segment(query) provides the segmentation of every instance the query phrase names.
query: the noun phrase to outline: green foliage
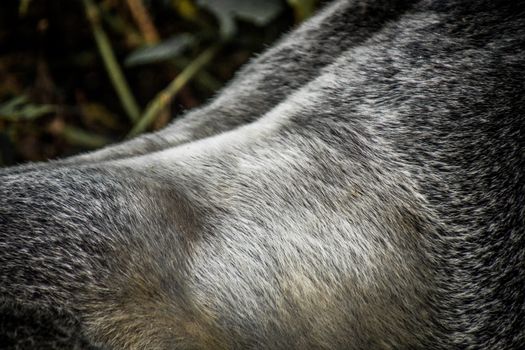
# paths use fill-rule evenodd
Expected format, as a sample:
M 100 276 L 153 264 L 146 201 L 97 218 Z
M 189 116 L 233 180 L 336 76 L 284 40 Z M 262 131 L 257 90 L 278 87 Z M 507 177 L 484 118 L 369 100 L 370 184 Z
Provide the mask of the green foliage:
M 29 102 L 28 98 L 24 95 L 20 95 L 0 104 L 0 118 L 8 121 L 33 120 L 43 116 L 51 113 L 55 110 L 53 106 L 47 105 L 36 105 Z
M 266 25 L 281 13 L 283 9 L 283 5 L 280 0 L 253 0 L 249 1 L 237 0 L 198 0 L 199 5 L 207 9 L 215 15 L 219 21 L 221 37 L 225 40 L 231 39 L 237 32 L 237 28 L 235 18 L 239 18 L 254 23 L 255 25 L 262 26 Z
M 192 34 L 186 33 L 178 34 L 159 43 L 154 45 L 149 45 L 139 48 L 128 55 L 124 62 L 126 66 L 130 67 L 145 64 L 157 63 L 178 57 L 188 49 L 197 40 Z
M 59 0 L 19 1 L 0 1 L 0 165 L 29 160 L 44 160 L 99 147 L 145 131 L 162 128 L 175 117 L 207 100 L 256 52 L 260 52 L 282 33 L 303 20 L 313 12 L 317 0 L 85 0 L 81 1 Z

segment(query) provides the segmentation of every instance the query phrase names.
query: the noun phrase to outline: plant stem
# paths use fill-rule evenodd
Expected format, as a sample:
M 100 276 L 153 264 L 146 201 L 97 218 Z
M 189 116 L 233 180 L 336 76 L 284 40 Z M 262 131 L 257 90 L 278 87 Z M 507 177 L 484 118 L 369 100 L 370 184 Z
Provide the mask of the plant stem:
M 100 16 L 98 6 L 91 0 L 83 0 L 87 17 L 91 25 L 93 34 L 98 48 L 103 60 L 106 69 L 119 98 L 124 109 L 132 122 L 136 122 L 139 118 L 141 113 L 138 105 L 132 93 L 121 69 L 117 61 L 109 40 L 100 23 Z
M 209 73 L 203 69 L 196 73 L 193 79 L 194 82 L 199 85 L 199 87 L 207 90 L 213 92 L 218 90 L 223 84 Z M 174 68 L 181 71 L 185 67 L 191 63 L 191 60 L 181 56 L 174 59 L 170 61 Z
M 204 51 L 183 70 L 176 77 L 165 89 L 158 93 L 152 101 L 148 105 L 145 112 L 126 137 L 133 137 L 143 132 L 155 119 L 160 112 L 171 102 L 173 98 L 193 77 L 199 71 L 208 63 L 209 63 L 221 46 L 221 44 L 219 43 L 210 47 Z
M 95 149 L 111 143 L 111 140 L 107 138 L 100 135 L 94 134 L 78 128 L 72 126 L 64 125 L 62 129 L 60 130 L 60 134 L 71 144 L 85 147 Z
M 146 43 L 151 45 L 159 42 L 160 38 L 157 30 L 152 21 L 148 11 L 144 5 L 141 0 L 126 0 L 131 13 L 141 31 L 143 36 Z

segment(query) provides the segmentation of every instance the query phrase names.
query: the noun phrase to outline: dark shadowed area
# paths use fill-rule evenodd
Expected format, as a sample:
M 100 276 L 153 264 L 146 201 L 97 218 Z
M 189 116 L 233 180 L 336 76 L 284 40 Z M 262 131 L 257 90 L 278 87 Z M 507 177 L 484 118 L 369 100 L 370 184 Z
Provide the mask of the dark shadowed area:
M 38 161 L 71 155 L 113 143 L 143 132 L 160 129 L 187 110 L 202 104 L 227 82 L 240 66 L 307 17 L 320 5 L 318 0 L 101 0 L 11 0 L 0 2 L 0 167 L 31 161 Z

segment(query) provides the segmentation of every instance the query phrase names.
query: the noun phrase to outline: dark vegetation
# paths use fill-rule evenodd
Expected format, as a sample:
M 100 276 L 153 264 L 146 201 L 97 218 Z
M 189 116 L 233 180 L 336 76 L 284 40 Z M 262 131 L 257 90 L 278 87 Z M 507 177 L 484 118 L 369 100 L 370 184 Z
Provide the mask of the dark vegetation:
M 143 132 L 161 128 L 188 109 L 203 103 L 231 78 L 237 68 L 311 13 L 316 5 L 314 0 L 39 0 L 0 0 L 0 166 L 66 156 L 113 143 Z

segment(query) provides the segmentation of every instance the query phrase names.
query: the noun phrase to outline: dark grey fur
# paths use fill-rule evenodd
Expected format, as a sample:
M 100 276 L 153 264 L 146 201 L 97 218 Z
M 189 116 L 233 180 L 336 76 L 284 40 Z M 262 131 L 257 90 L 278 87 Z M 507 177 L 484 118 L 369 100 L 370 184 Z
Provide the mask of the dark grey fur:
M 240 71 L 234 80 L 211 104 L 189 113 L 165 130 L 90 154 L 59 161 L 0 171 L 0 295 L 3 301 L 0 329 L 13 348 L 24 348 L 30 334 L 45 348 L 87 348 L 88 344 L 119 349 L 521 349 L 525 341 L 525 234 L 524 229 L 525 171 L 525 5 L 516 1 L 337 1 Z M 32 321 L 56 319 L 49 334 Z M 26 316 L 37 309 L 36 318 Z

